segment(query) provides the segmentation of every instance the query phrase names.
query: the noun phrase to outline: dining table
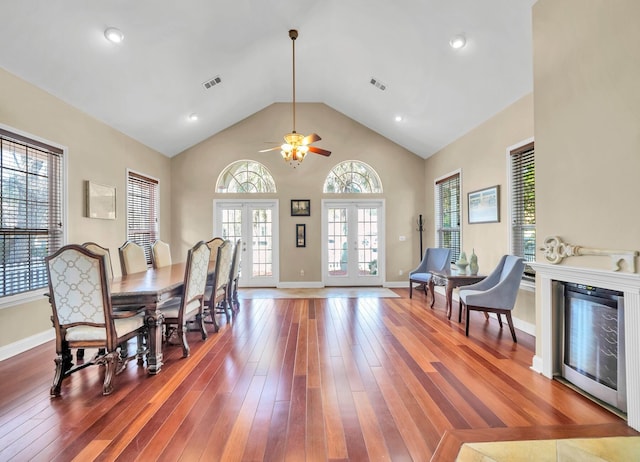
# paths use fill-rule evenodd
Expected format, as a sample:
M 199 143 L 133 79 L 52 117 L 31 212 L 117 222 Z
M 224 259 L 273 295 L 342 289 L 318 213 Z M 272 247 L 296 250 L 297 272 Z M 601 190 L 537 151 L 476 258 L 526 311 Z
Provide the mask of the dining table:
M 113 279 L 110 286 L 112 306 L 114 310 L 123 309 L 129 309 L 133 306 L 145 307 L 145 323 L 148 329 L 149 339 L 147 359 L 147 369 L 149 374 L 154 375 L 160 372 L 163 362 L 162 343 L 163 328 L 163 315 L 159 308 L 161 304 L 172 298 L 181 296 L 183 292 L 186 263 L 182 262 L 158 268 L 150 268 L 145 271 L 124 275 Z M 210 262 L 208 272 L 210 277 L 215 270 L 215 264 Z

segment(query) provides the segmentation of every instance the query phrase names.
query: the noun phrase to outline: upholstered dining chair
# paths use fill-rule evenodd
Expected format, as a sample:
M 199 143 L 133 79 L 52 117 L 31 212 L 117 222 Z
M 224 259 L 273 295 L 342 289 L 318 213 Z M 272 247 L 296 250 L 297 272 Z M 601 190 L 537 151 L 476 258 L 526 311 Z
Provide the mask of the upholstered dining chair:
M 164 322 L 167 326 L 176 325 L 178 337 L 182 343 L 183 357 L 189 357 L 190 349 L 186 338 L 187 328 L 187 321 L 194 317 L 199 326 L 203 341 L 207 339 L 207 334 L 203 322 L 204 297 L 207 278 L 210 254 L 210 250 L 205 242 L 201 241 L 188 251 L 184 279 L 184 290 L 181 298 L 170 300 L 160 306 L 160 310 L 164 317 Z M 169 331 L 167 329 L 167 339 Z
M 105 256 L 90 251 L 82 246 L 73 244 L 65 246 L 46 258 L 49 291 L 48 294 L 53 313 L 52 318 L 56 336 L 56 368 L 53 384 L 50 390 L 51 396 L 60 396 L 62 381 L 73 373 L 90 365 L 104 365 L 105 369 L 102 394 L 107 395 L 113 391 L 112 378 L 123 369 L 127 361 L 137 356 L 141 364 L 144 352 L 143 339 L 146 332 L 144 311 L 133 311 L 113 312 L 111 303 Z M 75 348 L 99 348 L 98 352 L 93 358 L 74 367 L 71 361 L 71 351 Z M 137 335 L 138 349 L 136 355 L 128 357 L 126 352 L 118 347 Z
M 501 315 L 505 315 L 508 323 L 513 341 L 517 342 L 511 314 L 514 307 L 524 270 L 524 260 L 520 257 L 504 254 L 497 266 L 488 277 L 477 283 L 460 288 L 459 295 L 462 310 L 466 308 L 466 318 L 465 335 L 469 336 L 469 329 L 470 311 L 481 311 L 487 313 L 495 313 L 501 329 L 503 325 Z
M 413 270 L 409 273 L 409 280 L 410 298 L 412 298 L 413 283 L 423 284 L 425 295 L 428 295 L 428 284 L 432 277 L 432 272 L 445 272 L 450 269 L 451 250 L 447 248 L 427 248 L 421 262 L 418 267 Z M 432 292 L 432 299 L 436 297 Z
M 240 272 L 240 259 L 242 243 L 241 239 L 238 239 L 234 247 L 228 285 L 227 286 L 227 303 L 231 310 L 236 314 L 239 310 L 238 287 L 238 283 Z
M 215 237 L 210 240 L 206 242 L 207 246 L 211 249 L 210 260 L 210 265 L 215 267 L 216 259 L 218 254 L 217 249 L 226 241 L 221 237 Z M 209 291 L 210 287 L 213 283 L 213 279 L 214 275 L 212 273 L 207 283 L 207 291 Z
M 107 277 L 109 282 L 112 280 L 114 276 L 112 262 L 109 249 L 102 246 L 94 242 L 86 242 L 81 245 L 86 248 L 95 254 L 102 255 L 105 260 L 105 264 L 107 271 Z
M 132 241 L 128 240 L 119 248 L 119 252 L 122 274 L 123 275 L 146 271 L 148 268 L 146 256 L 143 247 Z
M 217 254 L 214 274 L 212 284 L 206 288 L 205 301 L 206 305 L 204 317 L 209 316 L 211 320 L 206 322 L 212 323 L 216 332 L 220 329 L 216 320 L 216 314 L 221 313 L 225 314 L 227 322 L 231 321 L 227 301 L 227 289 L 231 269 L 233 246 L 230 240 L 225 240 L 217 249 Z
M 165 242 L 160 240 L 156 240 L 151 247 L 151 256 L 152 264 L 154 268 L 158 268 L 166 266 L 170 266 L 172 263 L 170 248 L 169 244 Z

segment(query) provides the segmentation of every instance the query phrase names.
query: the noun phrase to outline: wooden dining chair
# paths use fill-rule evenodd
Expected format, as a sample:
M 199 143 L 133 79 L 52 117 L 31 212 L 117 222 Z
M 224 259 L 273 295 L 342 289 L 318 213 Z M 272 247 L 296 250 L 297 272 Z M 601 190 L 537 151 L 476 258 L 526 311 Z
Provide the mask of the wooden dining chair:
M 170 266 L 172 263 L 170 248 L 169 244 L 160 240 L 156 240 L 151 247 L 151 258 L 152 264 L 154 268 L 158 268 L 166 266 Z
M 110 283 L 114 276 L 112 262 L 109 249 L 102 246 L 94 242 L 86 242 L 81 245 L 85 248 L 98 255 L 102 255 L 105 260 L 105 264 L 107 271 L 107 276 Z
M 73 373 L 91 365 L 100 365 L 105 366 L 102 394 L 107 395 L 113 391 L 112 378 L 121 371 L 129 360 L 137 357 L 141 365 L 143 360 L 144 350 L 144 338 L 146 331 L 144 311 L 132 311 L 114 312 L 111 303 L 105 256 L 92 252 L 81 245 L 65 245 L 53 254 L 45 258 L 49 290 L 48 295 L 52 310 L 52 320 L 56 337 L 56 368 L 53 383 L 50 392 L 51 396 L 60 396 L 62 381 Z M 75 348 L 98 348 L 98 352 L 92 359 L 75 366 L 72 363 L 71 350 Z M 135 355 L 130 356 L 119 346 L 137 335 L 139 346 Z
M 109 249 L 102 246 L 94 242 L 86 242 L 81 245 L 85 248 L 98 255 L 102 255 L 105 260 L 105 265 L 107 272 L 108 283 L 112 281 L 114 276 L 112 263 Z M 84 348 L 78 348 L 76 352 L 76 359 L 79 360 L 83 359 L 85 351 Z
M 238 283 L 240 272 L 240 260 L 242 241 L 238 239 L 234 247 L 231 266 L 227 288 L 227 303 L 233 313 L 237 313 L 239 310 L 238 287 Z
M 220 329 L 216 319 L 216 314 L 224 313 L 228 323 L 230 320 L 230 315 L 227 302 L 227 288 L 229 281 L 229 276 L 231 268 L 233 247 L 231 241 L 225 240 L 217 249 L 216 264 L 212 283 L 207 287 L 207 291 L 205 295 L 205 307 L 204 318 L 209 317 L 211 321 L 204 321 L 214 325 L 215 333 Z
M 184 288 L 182 296 L 174 301 L 170 300 L 159 307 L 164 317 L 164 323 L 168 326 L 175 325 L 177 329 L 177 334 L 182 344 L 183 352 L 183 357 L 188 357 L 191 352 L 186 338 L 187 328 L 187 321 L 195 318 L 204 341 L 208 337 L 204 325 L 203 314 L 205 290 L 208 272 L 210 254 L 210 250 L 205 242 L 201 241 L 188 251 L 184 279 Z M 165 336 L 167 341 L 171 333 L 168 329 Z
M 122 274 L 123 275 L 146 271 L 148 268 L 146 256 L 143 247 L 132 241 L 128 240 L 119 248 L 119 252 Z

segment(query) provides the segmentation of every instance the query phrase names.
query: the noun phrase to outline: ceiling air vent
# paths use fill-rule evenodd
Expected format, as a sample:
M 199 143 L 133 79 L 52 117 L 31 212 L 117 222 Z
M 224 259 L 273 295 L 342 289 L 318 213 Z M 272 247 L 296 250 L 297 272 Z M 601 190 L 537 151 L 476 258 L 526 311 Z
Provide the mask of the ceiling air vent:
M 221 79 L 220 76 L 216 76 L 216 77 L 206 81 L 202 84 L 205 89 L 209 89 L 216 85 L 221 83 Z
M 383 83 L 376 79 L 372 77 L 370 80 L 370 83 L 382 91 L 384 91 L 386 88 L 386 84 Z

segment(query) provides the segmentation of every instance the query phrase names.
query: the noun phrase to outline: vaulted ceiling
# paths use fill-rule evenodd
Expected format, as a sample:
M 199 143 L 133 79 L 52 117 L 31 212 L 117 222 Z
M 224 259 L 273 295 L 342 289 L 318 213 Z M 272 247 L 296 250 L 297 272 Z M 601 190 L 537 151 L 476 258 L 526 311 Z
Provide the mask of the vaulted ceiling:
M 300 35 L 296 43 L 296 99 L 300 102 L 322 102 L 422 157 L 429 156 L 532 90 L 531 0 L 134 0 L 20 0 L 2 0 L 0 35 L 0 67 L 37 86 L 163 154 L 171 157 L 275 102 L 292 102 L 292 52 L 288 29 L 297 29 Z M 106 41 L 104 34 L 106 27 L 116 27 L 124 33 L 124 41 L 117 45 Z M 460 33 L 466 37 L 466 47 L 455 51 L 448 41 Z M 206 90 L 202 83 L 218 76 L 221 82 Z M 372 77 L 386 86 L 383 91 L 371 84 Z M 314 131 L 311 127 L 297 127 L 302 134 Z M 189 121 L 189 114 L 198 114 L 198 121 Z

